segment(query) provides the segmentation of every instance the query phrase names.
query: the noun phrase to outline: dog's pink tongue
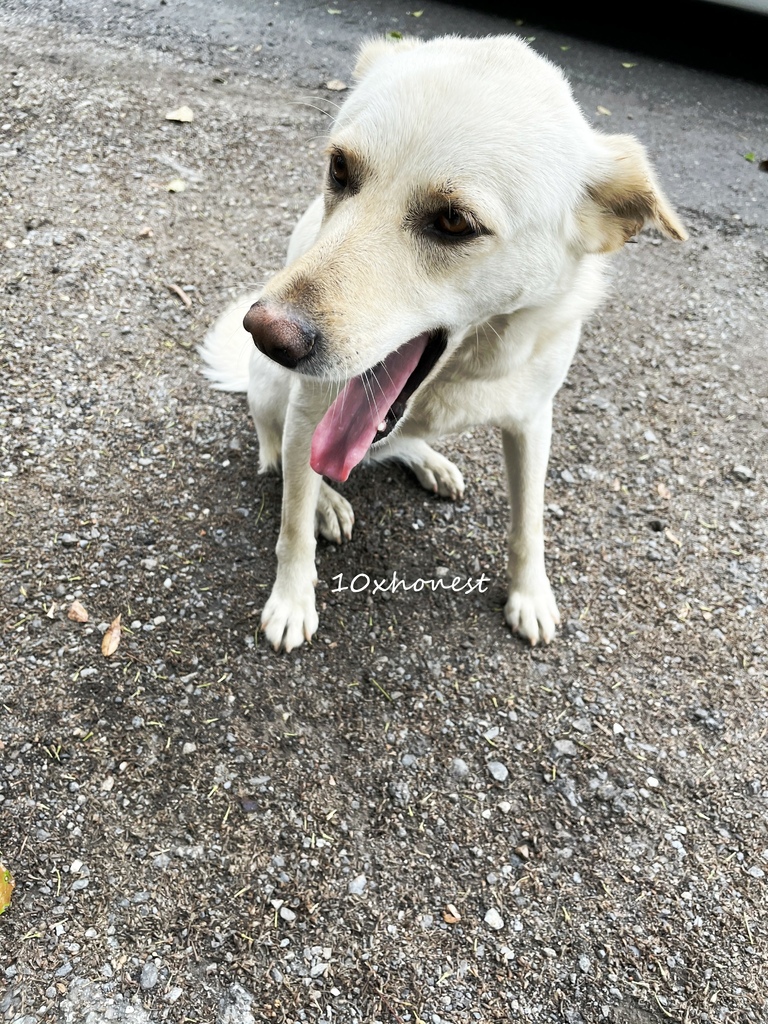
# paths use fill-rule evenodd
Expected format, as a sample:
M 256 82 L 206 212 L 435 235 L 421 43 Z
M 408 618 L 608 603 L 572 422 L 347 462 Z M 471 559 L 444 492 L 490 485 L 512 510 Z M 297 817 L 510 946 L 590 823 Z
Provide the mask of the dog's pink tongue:
M 412 339 L 363 376 L 352 378 L 340 393 L 316 428 L 312 439 L 310 464 L 314 471 L 340 482 L 347 480 L 351 470 L 363 459 L 387 413 L 417 365 L 430 337 L 425 333 Z

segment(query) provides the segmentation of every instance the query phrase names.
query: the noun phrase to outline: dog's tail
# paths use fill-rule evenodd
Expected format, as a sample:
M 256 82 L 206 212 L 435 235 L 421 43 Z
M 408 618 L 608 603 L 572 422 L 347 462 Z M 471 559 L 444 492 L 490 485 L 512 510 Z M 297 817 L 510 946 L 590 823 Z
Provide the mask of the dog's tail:
M 257 299 L 259 295 L 250 295 L 242 298 L 229 307 L 214 324 L 198 348 L 198 352 L 204 363 L 202 371 L 216 389 L 235 392 L 247 392 L 249 378 L 249 363 L 253 345 L 251 338 L 244 329 L 242 324 L 243 318 L 248 309 Z

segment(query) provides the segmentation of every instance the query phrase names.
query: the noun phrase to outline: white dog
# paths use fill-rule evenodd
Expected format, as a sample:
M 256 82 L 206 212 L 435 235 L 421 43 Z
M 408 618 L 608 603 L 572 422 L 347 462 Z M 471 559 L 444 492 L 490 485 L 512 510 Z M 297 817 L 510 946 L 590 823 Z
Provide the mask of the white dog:
M 330 133 L 323 195 L 313 202 L 292 233 L 286 265 L 262 291 L 222 315 L 201 347 L 208 377 L 223 390 L 246 390 L 258 434 L 261 471 L 283 464 L 284 488 L 276 581 L 262 614 L 262 627 L 274 648 L 289 651 L 312 637 L 318 625 L 314 593 L 316 532 L 337 543 L 352 533 L 351 505 L 322 479 L 342 481 L 363 458 L 399 460 L 409 466 L 425 488 L 448 498 L 461 497 L 465 485 L 457 467 L 430 447 L 427 441 L 483 423 L 501 427 L 511 506 L 505 615 L 510 627 L 534 644 L 552 639 L 559 616 L 544 566 L 543 501 L 551 432 L 552 404 L 577 347 L 581 323 L 602 298 L 605 258 L 648 224 L 679 241 L 686 233 L 658 186 L 641 145 L 631 136 L 603 136 L 588 125 L 560 71 L 515 37 L 468 39 L 446 37 L 424 42 L 371 41 L 362 46 L 355 72 L 358 83 L 337 114 Z

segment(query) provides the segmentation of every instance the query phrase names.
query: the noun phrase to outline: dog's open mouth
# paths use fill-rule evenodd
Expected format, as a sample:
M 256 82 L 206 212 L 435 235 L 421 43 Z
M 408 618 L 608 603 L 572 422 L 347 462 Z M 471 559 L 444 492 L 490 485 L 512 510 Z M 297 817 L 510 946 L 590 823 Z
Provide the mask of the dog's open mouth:
M 417 335 L 368 371 L 353 378 L 347 383 L 316 428 L 312 440 L 310 465 L 314 471 L 339 482 L 345 481 L 351 471 L 364 457 L 370 446 L 386 437 L 404 414 L 408 400 L 426 378 L 444 351 L 447 338 L 443 329 Z

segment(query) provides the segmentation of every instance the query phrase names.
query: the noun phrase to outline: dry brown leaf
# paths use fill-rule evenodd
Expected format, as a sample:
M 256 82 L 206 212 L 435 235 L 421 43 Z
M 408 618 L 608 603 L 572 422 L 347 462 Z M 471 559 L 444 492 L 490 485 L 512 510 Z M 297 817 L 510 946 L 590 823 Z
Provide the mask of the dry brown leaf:
M 659 496 L 665 499 L 671 498 L 671 493 L 665 483 L 659 482 L 657 485 L 657 492 Z
M 183 105 L 173 111 L 169 111 L 165 116 L 166 119 L 178 122 L 190 122 L 194 120 L 194 114 L 190 107 L 186 105 Z
M 7 909 L 10 904 L 13 891 L 16 886 L 10 871 L 6 868 L 4 864 L 0 863 L 0 916 Z
M 443 910 L 443 919 L 448 924 L 458 924 L 461 920 L 461 915 L 454 904 L 448 903 Z
M 333 79 L 326 82 L 326 89 L 333 91 L 345 91 L 348 87 L 346 83 L 338 79 Z
M 102 639 L 101 649 L 102 653 L 105 657 L 109 657 L 113 655 L 119 646 L 121 639 L 121 615 L 118 615 L 105 632 Z
M 80 602 L 76 600 L 73 602 L 68 611 L 67 616 L 70 620 L 82 623 L 88 622 L 89 618 L 88 612 Z

